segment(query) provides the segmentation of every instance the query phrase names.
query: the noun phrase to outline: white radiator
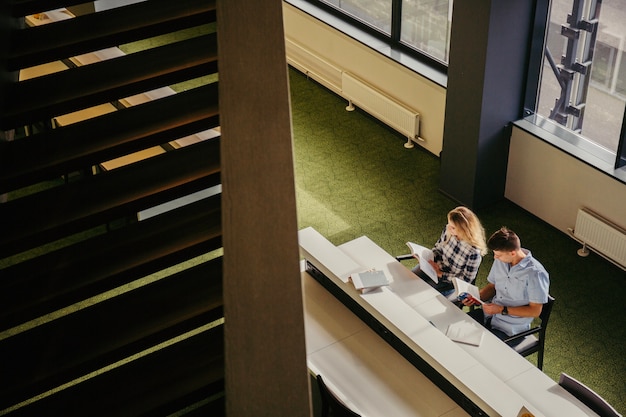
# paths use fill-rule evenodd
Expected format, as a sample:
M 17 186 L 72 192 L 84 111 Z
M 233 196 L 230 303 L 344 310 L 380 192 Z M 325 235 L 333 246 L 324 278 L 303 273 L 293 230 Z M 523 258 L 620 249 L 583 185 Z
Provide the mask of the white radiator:
M 574 227 L 573 234 L 576 239 L 583 243 L 583 248 L 578 251 L 579 255 L 586 256 L 588 247 L 620 267 L 626 270 L 626 232 L 620 227 L 611 223 L 597 214 L 586 208 L 582 208 L 578 210 L 575 228 Z
M 405 135 L 408 139 L 407 143 L 404 147 L 413 147 L 412 141 L 417 140 L 423 140 L 419 138 L 420 117 L 419 113 L 405 106 L 347 72 L 342 72 L 342 96 L 350 101 L 347 110 L 351 110 L 354 104 L 399 132 Z
M 342 70 L 292 41 L 286 38 L 286 48 L 287 62 L 292 66 L 337 94 L 341 94 L 342 77 L 341 79 Z

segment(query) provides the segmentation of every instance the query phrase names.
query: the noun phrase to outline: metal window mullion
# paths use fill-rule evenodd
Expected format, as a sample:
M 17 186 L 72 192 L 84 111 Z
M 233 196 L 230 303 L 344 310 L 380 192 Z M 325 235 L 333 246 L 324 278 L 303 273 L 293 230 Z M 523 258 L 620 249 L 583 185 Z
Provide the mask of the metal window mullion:
M 615 162 L 614 168 L 617 169 L 626 166 L 626 107 L 622 119 L 622 123 L 618 145 Z
M 401 37 L 402 8 L 402 0 L 392 0 L 391 28 L 391 41 L 394 43 L 400 43 Z

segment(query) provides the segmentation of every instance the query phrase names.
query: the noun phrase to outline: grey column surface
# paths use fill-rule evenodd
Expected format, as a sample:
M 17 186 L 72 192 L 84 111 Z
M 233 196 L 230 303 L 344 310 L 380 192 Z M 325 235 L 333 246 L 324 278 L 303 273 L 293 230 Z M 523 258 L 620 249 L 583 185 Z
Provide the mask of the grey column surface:
M 488 1 L 456 0 L 454 4 L 452 24 L 443 146 L 441 157 L 440 191 L 462 204 L 477 209 L 501 200 L 504 194 L 510 134 L 510 123 L 522 117 L 526 73 L 533 18 L 533 2 L 528 0 L 518 1 Z

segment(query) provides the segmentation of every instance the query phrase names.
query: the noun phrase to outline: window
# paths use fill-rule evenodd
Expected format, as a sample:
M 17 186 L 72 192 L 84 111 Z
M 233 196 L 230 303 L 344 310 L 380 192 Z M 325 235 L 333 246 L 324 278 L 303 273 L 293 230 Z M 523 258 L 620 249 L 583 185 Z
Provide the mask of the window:
M 445 64 L 448 64 L 448 58 L 450 39 L 450 32 L 452 13 L 452 1 L 444 0 L 424 1 L 426 0 L 403 0 L 402 5 L 401 34 L 401 42 L 405 43 L 427 55 Z
M 538 0 L 535 27 L 536 35 L 531 44 L 531 58 L 528 72 L 525 123 L 530 123 L 551 138 L 556 138 L 553 143 L 568 152 L 607 172 L 624 178 L 614 170 L 626 165 L 626 27 L 626 0 Z M 324 9 L 334 16 L 382 40 L 394 50 L 399 50 L 426 64 L 422 67 L 434 68 L 443 74 L 447 71 L 452 17 L 452 0 L 302 0 Z
M 392 5 L 391 0 L 322 0 L 335 7 L 344 13 L 379 30 L 388 35 L 391 34 L 391 27 Z
M 626 57 L 624 53 L 626 32 L 626 0 L 553 0 L 546 32 L 544 56 L 533 122 L 553 132 L 564 131 L 560 136 L 566 138 L 578 148 L 612 164 L 616 167 L 621 165 L 624 139 L 623 126 L 626 104 Z
M 308 0 L 314 3 L 318 3 L 332 9 L 347 18 L 360 23 L 386 40 L 389 44 L 409 50 L 440 67 L 447 67 L 450 38 L 450 29 L 452 9 L 452 0 Z

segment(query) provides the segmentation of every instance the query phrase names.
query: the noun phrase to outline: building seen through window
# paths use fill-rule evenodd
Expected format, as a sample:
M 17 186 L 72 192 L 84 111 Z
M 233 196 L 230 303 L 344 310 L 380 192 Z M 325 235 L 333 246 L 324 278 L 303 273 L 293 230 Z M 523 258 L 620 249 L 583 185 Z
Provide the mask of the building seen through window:
M 401 44 L 427 57 L 445 65 L 448 63 L 450 28 L 452 13 L 452 0 L 320 0 L 320 2 L 330 6 L 361 23 L 386 36 L 391 44 Z M 399 23 L 395 27 L 393 16 L 396 14 L 400 15 Z
M 452 0 L 404 0 L 402 3 L 401 36 L 401 42 L 408 45 L 441 62 L 447 64 L 449 56 L 450 32 L 452 13 Z
M 349 16 L 385 34 L 390 35 L 391 31 L 392 1 L 388 0 L 322 0 L 322 2 L 332 6 Z
M 551 0 L 549 7 L 546 2 L 537 2 L 538 8 L 550 8 L 547 20 L 536 22 L 535 35 L 544 46 L 544 54 L 532 58 L 529 69 L 529 102 L 525 103 L 526 120 L 540 128 L 549 136 L 558 138 L 563 144 L 554 143 L 570 153 L 572 145 L 577 151 L 576 156 L 593 164 L 598 159 L 608 166 L 626 166 L 626 130 L 623 126 L 626 104 L 626 0 Z M 453 8 L 453 0 L 305 0 L 332 10 L 344 20 L 371 33 L 391 46 L 400 48 L 437 68 L 445 70 L 448 64 Z M 537 10 L 538 15 L 543 15 L 542 11 Z
M 548 27 L 544 60 L 536 112 L 538 116 L 565 127 L 585 139 L 613 153 L 617 152 L 623 121 L 626 98 L 626 57 L 624 53 L 626 32 L 626 0 L 587 0 L 583 1 L 553 0 Z

